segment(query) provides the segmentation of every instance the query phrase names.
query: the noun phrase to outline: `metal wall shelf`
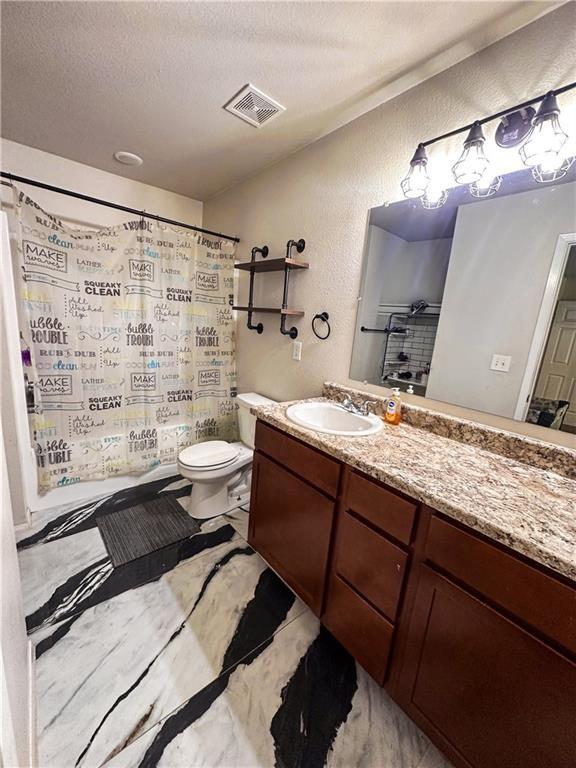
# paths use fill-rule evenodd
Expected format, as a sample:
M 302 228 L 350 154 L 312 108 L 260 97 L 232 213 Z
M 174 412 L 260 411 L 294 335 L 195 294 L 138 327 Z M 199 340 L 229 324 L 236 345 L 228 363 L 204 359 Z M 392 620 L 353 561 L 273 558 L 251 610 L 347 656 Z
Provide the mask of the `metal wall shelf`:
M 305 311 L 285 308 L 272 308 L 251 306 L 233 306 L 233 309 L 237 311 L 243 311 L 259 313 L 273 313 L 288 316 L 300 317 L 305 315 Z
M 297 338 L 298 330 L 295 326 L 286 330 L 285 323 L 286 317 L 302 317 L 305 313 L 301 310 L 287 308 L 289 276 L 292 270 L 309 270 L 309 263 L 291 257 L 291 249 L 295 248 L 298 253 L 303 253 L 305 246 L 305 240 L 288 240 L 285 257 L 266 260 L 269 253 L 268 246 L 256 247 L 252 248 L 250 262 L 237 262 L 234 269 L 249 272 L 250 276 L 248 306 L 233 306 L 234 310 L 248 312 L 247 327 L 251 330 L 256 330 L 258 334 L 262 334 L 264 327 L 262 323 L 252 324 L 252 317 L 254 313 L 272 313 L 281 315 L 280 331 L 283 335 L 287 335 L 293 339 Z M 254 283 L 255 273 L 274 272 L 284 272 L 283 298 L 281 307 L 259 307 L 253 305 Z M 262 256 L 261 260 L 255 259 L 258 254 Z
M 235 263 L 235 269 L 253 272 L 265 272 L 282 271 L 287 267 L 290 269 L 309 269 L 309 263 L 295 259 L 289 258 L 277 258 L 275 259 L 258 261 L 242 262 Z

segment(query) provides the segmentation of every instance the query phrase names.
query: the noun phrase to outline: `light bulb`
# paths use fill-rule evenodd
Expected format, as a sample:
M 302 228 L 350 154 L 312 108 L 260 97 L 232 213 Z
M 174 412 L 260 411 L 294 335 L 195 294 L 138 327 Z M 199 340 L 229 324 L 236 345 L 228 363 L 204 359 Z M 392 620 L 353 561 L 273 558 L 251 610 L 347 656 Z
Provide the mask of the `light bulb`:
M 549 183 L 557 181 L 563 178 L 571 168 L 575 160 L 575 157 L 563 157 L 554 162 L 552 167 L 546 167 L 543 165 L 536 166 L 532 168 L 532 174 L 534 179 L 539 183 Z
M 482 177 L 477 181 L 470 185 L 469 190 L 472 196 L 479 198 L 489 197 L 495 194 L 500 189 L 502 182 L 502 176 L 495 176 L 490 167 L 488 167 Z
M 524 164 L 530 167 L 538 165 L 551 169 L 561 164 L 560 152 L 568 137 L 562 130 L 557 117 L 553 117 L 542 122 L 535 127 L 532 135 L 520 150 L 520 155 Z
M 561 151 L 568 138 L 559 123 L 559 109 L 555 95 L 551 91 L 544 99 L 533 121 L 534 129 L 529 139 L 524 143 L 519 152 L 521 158 L 524 164 L 529 167 L 541 166 L 546 172 L 550 172 L 561 166 L 564 159 L 561 155 Z
M 401 183 L 402 190 L 406 198 L 419 198 L 423 196 L 428 186 L 430 180 L 426 168 L 428 160 L 424 146 L 420 143 L 410 163 L 410 169 L 406 177 Z
M 483 144 L 484 146 L 485 138 L 480 123 L 476 122 L 472 127 L 464 144 L 464 150 L 458 161 L 453 167 L 453 173 L 456 181 L 460 184 L 471 184 L 481 179 L 488 169 L 489 162 L 484 152 Z
M 476 184 L 479 189 L 485 189 L 489 188 L 494 180 L 493 172 L 488 168 L 481 178 L 477 180 Z
M 443 185 L 439 183 L 438 178 L 433 175 L 425 192 L 421 199 L 423 207 L 429 209 L 434 209 L 442 207 L 447 200 L 448 194 Z
M 539 162 L 535 165 L 539 165 L 544 172 L 551 172 L 556 170 L 561 167 L 565 159 L 564 154 L 562 151 L 563 146 L 560 146 L 558 151 L 542 151 L 540 157 Z

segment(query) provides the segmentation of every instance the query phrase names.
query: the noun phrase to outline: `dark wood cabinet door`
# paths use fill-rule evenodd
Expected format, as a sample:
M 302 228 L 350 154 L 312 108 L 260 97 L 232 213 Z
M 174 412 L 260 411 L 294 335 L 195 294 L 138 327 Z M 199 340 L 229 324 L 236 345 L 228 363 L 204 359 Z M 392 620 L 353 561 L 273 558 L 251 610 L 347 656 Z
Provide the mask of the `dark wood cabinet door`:
M 573 768 L 576 752 L 576 665 L 567 657 L 557 652 L 489 606 L 426 566 L 422 566 L 413 610 L 399 702 L 413 718 L 458 766 L 484 768 Z
M 249 533 L 248 542 L 308 605 L 319 616 L 322 605 L 335 505 L 334 501 L 257 451 L 254 456 Z

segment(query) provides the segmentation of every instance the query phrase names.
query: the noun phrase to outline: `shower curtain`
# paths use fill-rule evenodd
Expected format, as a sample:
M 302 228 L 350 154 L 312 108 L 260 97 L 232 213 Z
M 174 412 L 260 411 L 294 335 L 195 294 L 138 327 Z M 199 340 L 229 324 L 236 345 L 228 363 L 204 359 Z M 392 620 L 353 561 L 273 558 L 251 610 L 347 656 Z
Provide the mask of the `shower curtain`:
M 114 227 L 91 231 L 73 230 L 40 208 L 29 196 L 15 190 L 16 275 L 23 359 L 31 361 L 31 377 L 35 383 L 36 407 L 29 420 L 37 460 L 39 492 L 73 483 L 150 470 L 160 463 L 174 463 L 181 447 L 209 439 L 236 439 L 235 337 L 232 311 L 235 243 L 140 217 Z

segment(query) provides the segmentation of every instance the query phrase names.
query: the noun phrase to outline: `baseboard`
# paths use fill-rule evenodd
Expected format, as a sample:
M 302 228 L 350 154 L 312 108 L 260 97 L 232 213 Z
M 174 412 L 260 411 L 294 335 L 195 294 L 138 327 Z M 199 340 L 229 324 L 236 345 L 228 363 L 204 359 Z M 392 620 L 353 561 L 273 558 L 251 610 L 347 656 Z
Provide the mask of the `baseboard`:
M 19 523 L 14 525 L 14 529 L 17 533 L 21 531 L 27 530 L 32 527 L 32 516 L 30 508 L 26 505 L 26 518 L 25 522 Z
M 29 638 L 28 643 L 29 665 L 28 676 L 28 707 L 29 727 L 28 731 L 29 735 L 29 759 L 28 763 L 31 768 L 38 768 L 37 735 L 36 704 L 36 688 L 35 665 L 36 660 L 34 643 Z

